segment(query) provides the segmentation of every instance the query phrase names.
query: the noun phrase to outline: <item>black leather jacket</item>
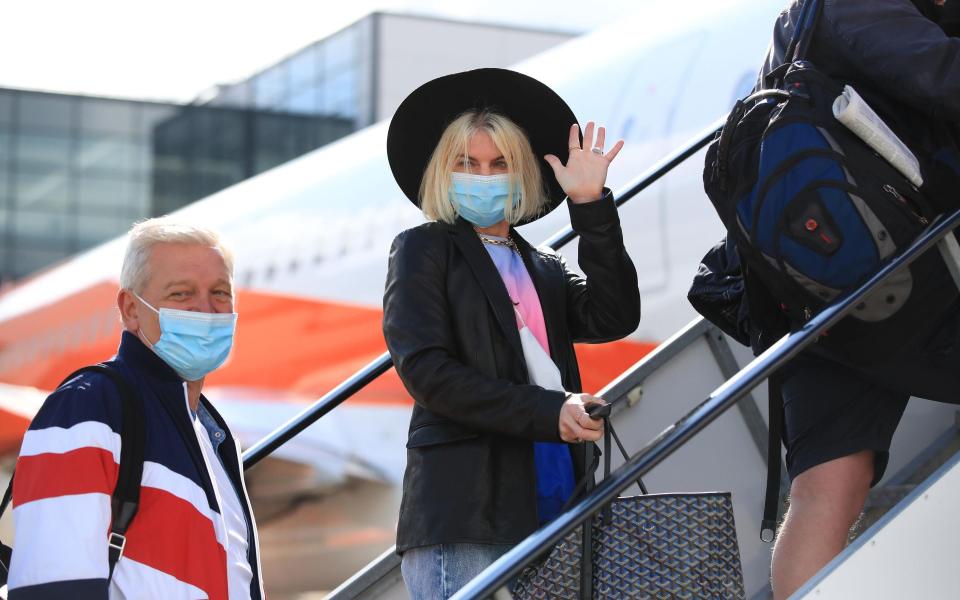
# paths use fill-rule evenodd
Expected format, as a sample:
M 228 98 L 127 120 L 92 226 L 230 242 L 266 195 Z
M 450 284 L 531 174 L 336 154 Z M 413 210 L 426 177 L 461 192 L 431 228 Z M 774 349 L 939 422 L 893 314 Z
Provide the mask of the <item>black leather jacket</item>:
M 533 441 L 559 442 L 558 416 L 566 394 L 529 384 L 514 312 L 502 279 L 471 225 L 461 220 L 454 225 L 433 222 L 402 232 L 392 244 L 384 301 L 384 335 L 399 376 L 415 401 L 410 427 L 397 542 L 397 550 L 442 543 L 517 543 L 538 527 Z M 560 370 L 566 391 L 582 391 L 573 342 L 602 342 L 623 338 L 639 324 L 640 304 L 636 271 L 624 248 L 616 207 L 608 191 L 600 201 L 583 205 L 568 204 L 573 228 L 580 234 L 579 263 L 587 279 L 569 270 L 558 253 L 532 247 L 515 231 L 511 231 L 536 288 L 546 324 L 551 355 Z M 591 443 L 572 453 L 577 478 L 583 474 L 586 453 L 594 451 Z

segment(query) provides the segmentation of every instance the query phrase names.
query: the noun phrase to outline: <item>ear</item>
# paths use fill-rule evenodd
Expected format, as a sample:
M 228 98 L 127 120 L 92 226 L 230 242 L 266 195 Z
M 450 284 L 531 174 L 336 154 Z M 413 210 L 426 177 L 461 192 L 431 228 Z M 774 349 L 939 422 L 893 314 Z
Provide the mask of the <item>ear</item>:
M 119 289 L 117 297 L 117 303 L 124 329 L 128 331 L 137 332 L 140 328 L 138 316 L 138 307 L 133 294 L 129 291 L 124 289 Z

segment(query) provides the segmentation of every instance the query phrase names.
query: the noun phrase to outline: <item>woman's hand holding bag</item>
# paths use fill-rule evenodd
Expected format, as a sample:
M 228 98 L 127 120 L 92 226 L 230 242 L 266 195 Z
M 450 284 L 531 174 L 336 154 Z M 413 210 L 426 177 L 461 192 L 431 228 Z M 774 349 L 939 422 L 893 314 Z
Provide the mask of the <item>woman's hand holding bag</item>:
M 570 394 L 561 409 L 559 421 L 559 430 L 561 439 L 566 443 L 593 442 L 599 441 L 602 437 L 604 432 L 603 420 L 593 420 L 586 410 L 589 405 L 605 405 L 606 401 L 590 394 Z

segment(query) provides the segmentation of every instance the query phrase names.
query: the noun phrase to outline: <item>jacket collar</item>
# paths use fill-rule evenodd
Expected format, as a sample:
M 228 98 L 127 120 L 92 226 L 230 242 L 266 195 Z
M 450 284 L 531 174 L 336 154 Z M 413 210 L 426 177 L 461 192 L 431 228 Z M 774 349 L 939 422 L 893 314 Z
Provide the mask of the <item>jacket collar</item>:
M 140 378 L 140 382 L 153 393 L 141 393 L 145 401 L 151 397 L 155 397 L 174 423 L 196 468 L 209 499 L 214 498 L 212 476 L 207 470 L 186 402 L 184 380 L 158 356 L 135 334 L 128 331 L 123 331 L 117 358 Z M 205 401 L 201 395 L 201 402 Z
M 124 362 L 144 371 L 151 376 L 165 382 L 182 384 L 184 380 L 134 333 L 125 330 L 122 334 L 118 353 L 118 357 Z

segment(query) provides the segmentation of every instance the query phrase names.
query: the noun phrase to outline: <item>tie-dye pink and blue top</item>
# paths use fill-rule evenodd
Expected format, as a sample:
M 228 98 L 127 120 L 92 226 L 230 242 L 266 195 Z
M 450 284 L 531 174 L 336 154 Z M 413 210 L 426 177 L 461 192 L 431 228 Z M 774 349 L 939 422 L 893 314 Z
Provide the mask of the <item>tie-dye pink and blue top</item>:
M 526 325 L 548 355 L 550 351 L 544 318 L 537 291 L 520 255 L 507 246 L 485 243 L 484 246 L 500 274 L 510 298 Z M 537 477 L 538 512 L 541 525 L 557 516 L 572 493 L 574 486 L 574 479 L 572 461 L 568 446 L 563 443 L 536 442 L 534 448 Z M 492 239 L 505 240 L 494 236 L 484 235 Z M 518 329 L 523 326 L 518 318 L 517 323 Z

